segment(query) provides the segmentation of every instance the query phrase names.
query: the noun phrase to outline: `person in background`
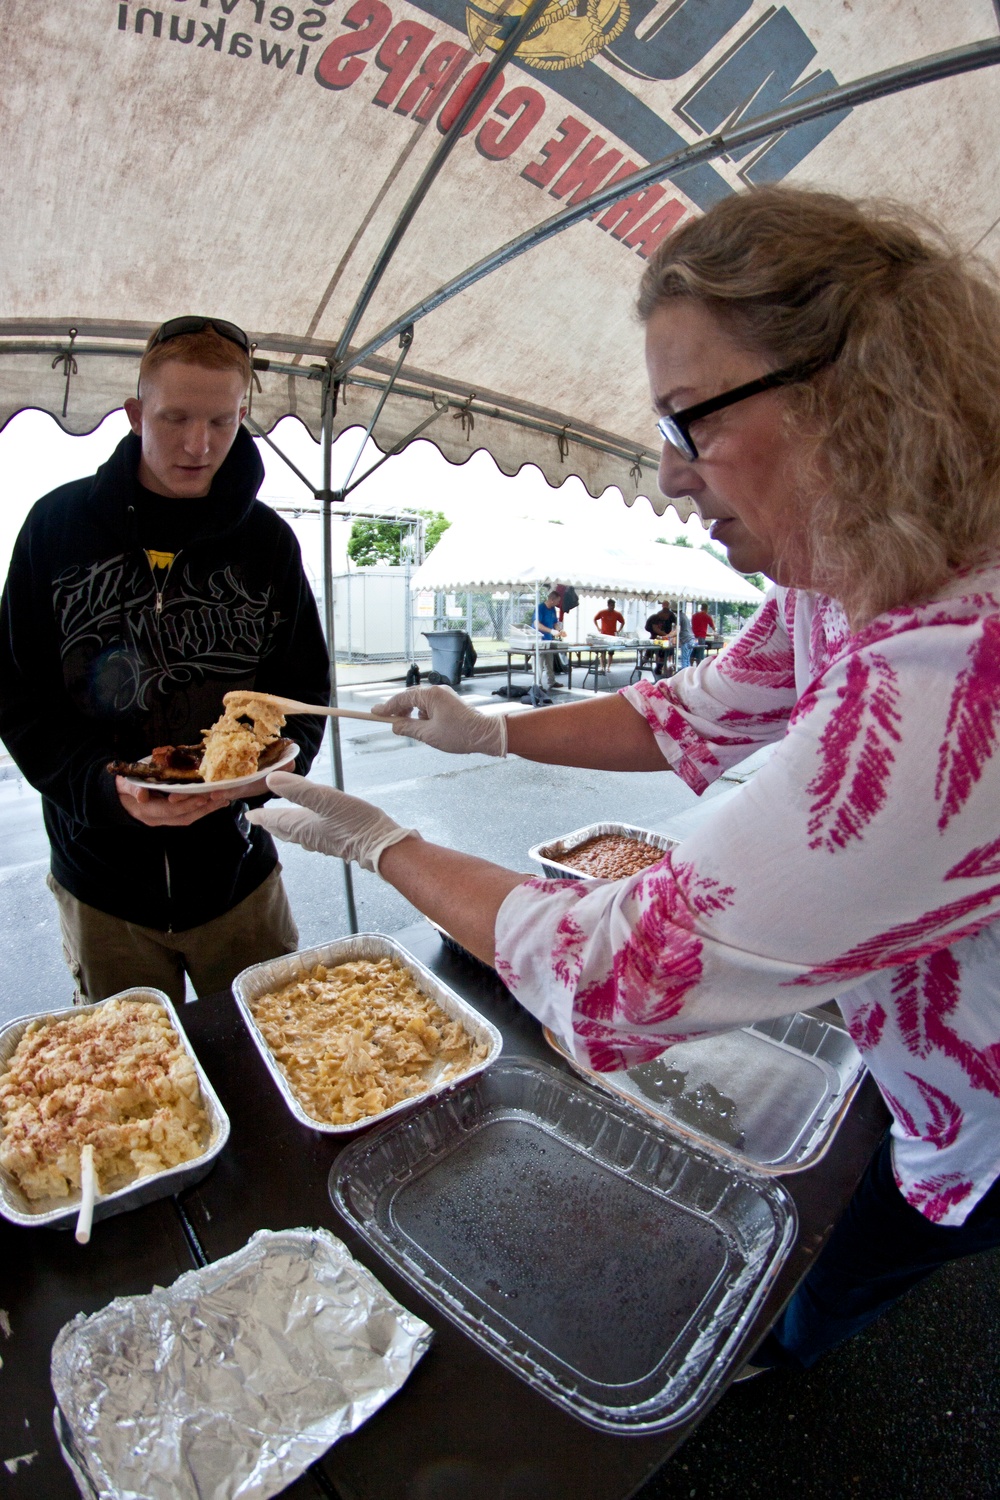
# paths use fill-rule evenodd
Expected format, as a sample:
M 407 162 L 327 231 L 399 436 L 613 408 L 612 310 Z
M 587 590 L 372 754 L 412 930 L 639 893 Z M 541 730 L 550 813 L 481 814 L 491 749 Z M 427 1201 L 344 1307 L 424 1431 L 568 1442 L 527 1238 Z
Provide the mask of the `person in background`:
M 617 611 L 615 599 L 609 597 L 605 609 L 595 614 L 593 622 L 601 634 L 612 637 L 620 634 L 625 624 L 624 617 Z M 598 652 L 598 670 L 607 673 L 611 658 L 609 652 Z
M 715 623 L 712 616 L 704 609 L 700 608 L 694 612 L 691 621 L 691 626 L 695 639 L 694 649 L 689 660 L 693 662 L 700 662 L 705 656 L 707 636 L 715 631 Z
M 677 638 L 679 654 L 679 664 L 681 669 L 688 667 L 692 661 L 692 650 L 695 644 L 695 637 L 692 629 L 692 625 L 682 605 L 679 608 L 677 628 Z
M 676 616 L 668 601 L 662 600 L 658 611 L 648 618 L 645 623 L 645 629 L 652 639 L 664 641 L 672 645 L 676 639 Z M 655 658 L 654 677 L 659 678 L 665 674 L 668 654 L 667 649 L 658 649 Z
M 556 640 L 564 638 L 565 632 L 560 628 L 559 619 L 560 595 L 554 590 L 549 592 L 545 600 L 537 606 L 533 620 L 536 630 L 550 648 L 541 652 L 541 660 L 545 678 L 545 686 L 550 690 L 555 687 L 555 664 L 556 652 L 551 648 Z
M 0 610 L 0 735 L 26 779 L 39 790 L 51 849 L 50 887 L 57 902 L 65 954 L 81 1001 L 94 1002 L 132 986 L 153 986 L 182 1002 L 187 974 L 199 995 L 225 989 L 242 967 L 295 950 L 299 942 L 270 835 L 247 822 L 247 803 L 269 796 L 264 780 L 239 789 L 188 794 L 137 787 L 107 771 L 109 761 L 136 761 L 162 744 L 194 744 L 221 713 L 225 691 L 255 688 L 326 705 L 329 689 L 327 650 L 294 533 L 274 511 L 255 498 L 265 472 L 252 438 L 241 425 L 251 373 L 249 338 L 231 322 L 192 316 L 166 321 L 150 338 L 139 368 L 138 395 L 124 402 L 131 430 L 97 474 L 63 486 L 36 502 L 16 542 Z M 308 768 L 322 740 L 323 719 L 295 715 L 284 732 L 299 743 L 298 769 Z

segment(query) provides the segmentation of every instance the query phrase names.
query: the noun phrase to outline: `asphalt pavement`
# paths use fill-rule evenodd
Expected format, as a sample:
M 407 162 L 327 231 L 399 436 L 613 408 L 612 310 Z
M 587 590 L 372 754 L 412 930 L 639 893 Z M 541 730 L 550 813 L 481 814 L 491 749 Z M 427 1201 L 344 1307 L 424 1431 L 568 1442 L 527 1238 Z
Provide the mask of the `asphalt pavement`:
M 641 1489 L 636 1500 L 826 1500 L 1000 1500 L 1000 1251 L 952 1265 L 921 1286 L 868 1331 L 826 1357 L 806 1376 L 771 1373 L 729 1389 L 681 1450 Z M 600 773 L 482 757 L 450 757 L 367 723 L 343 720 L 345 786 L 431 839 L 528 872 L 530 845 L 595 821 L 626 821 L 675 833 L 701 819 L 697 798 L 674 776 L 657 773 Z M 0 782 L 0 1020 L 71 1003 L 71 986 L 62 961 L 55 910 L 44 882 L 48 861 L 38 795 L 12 774 Z M 304 947 L 348 931 L 341 864 L 287 845 L 282 850 L 287 885 Z M 361 930 L 396 932 L 415 921 L 414 909 L 374 875 L 354 872 Z M 492 692 L 502 679 L 486 677 L 464 684 L 462 694 L 481 707 L 501 710 Z M 345 706 L 368 707 L 385 689 L 357 684 L 341 695 Z M 738 794 L 735 777 L 709 790 L 707 801 Z M 330 761 L 325 747 L 311 775 L 330 782 Z

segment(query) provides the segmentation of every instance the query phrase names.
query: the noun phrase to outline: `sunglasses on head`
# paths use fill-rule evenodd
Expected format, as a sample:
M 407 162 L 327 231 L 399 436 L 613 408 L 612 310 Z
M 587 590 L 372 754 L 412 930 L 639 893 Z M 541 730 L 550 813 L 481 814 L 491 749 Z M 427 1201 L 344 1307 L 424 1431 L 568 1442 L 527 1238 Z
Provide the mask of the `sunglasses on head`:
M 191 316 L 182 316 L 168 320 L 161 325 L 153 337 L 151 348 L 183 335 L 198 333 L 209 327 L 222 337 L 235 344 L 249 354 L 251 350 L 251 344 L 247 334 L 235 324 L 224 320 L 207 317 Z

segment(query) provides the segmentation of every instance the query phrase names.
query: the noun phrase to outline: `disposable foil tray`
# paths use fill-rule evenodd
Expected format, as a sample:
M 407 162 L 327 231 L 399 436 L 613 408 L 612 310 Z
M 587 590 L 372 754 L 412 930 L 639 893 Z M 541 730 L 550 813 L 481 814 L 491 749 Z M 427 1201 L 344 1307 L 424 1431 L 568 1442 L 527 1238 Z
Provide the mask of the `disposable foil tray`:
M 158 1004 L 166 1011 L 183 1048 L 195 1068 L 208 1121 L 209 1136 L 205 1151 L 195 1160 L 142 1177 L 115 1192 L 99 1196 L 94 1203 L 93 1220 L 97 1221 L 177 1193 L 205 1177 L 229 1138 L 230 1122 L 209 1080 L 187 1040 L 173 1004 L 164 992 L 151 988 L 132 988 L 91 1006 L 93 1011 L 117 998 Z M 0 1167 L 0 1213 L 12 1223 L 33 1227 L 68 1223 L 78 1216 L 80 1204 L 79 1192 L 64 1199 L 46 1199 L 33 1202 L 24 1195 L 12 1174 Z M 0 1077 L 4 1072 L 19 1042 L 31 1024 L 78 1015 L 81 1007 L 69 1008 L 18 1018 L 0 1029 Z
M 865 1072 L 863 1061 L 848 1033 L 839 1025 L 814 1014 L 797 1013 L 695 1041 L 678 1043 L 653 1061 L 630 1070 L 596 1074 L 573 1058 L 561 1040 L 546 1028 L 546 1041 L 578 1072 L 684 1136 L 766 1173 L 789 1173 L 813 1166 L 828 1148 Z
M 379 934 L 359 934 L 254 965 L 238 975 L 233 984 L 233 993 L 244 1022 L 276 1086 L 294 1118 L 314 1131 L 332 1134 L 350 1134 L 413 1107 L 416 1100 L 407 1099 L 379 1113 L 349 1124 L 335 1124 L 317 1119 L 307 1113 L 293 1091 L 256 1022 L 250 1007 L 260 996 L 308 976 L 316 964 L 331 966 L 357 960 L 393 959 L 411 973 L 421 991 L 441 1007 L 450 1018 L 459 1020 L 476 1042 L 487 1045 L 486 1057 L 455 1079 L 432 1083 L 420 1100 L 449 1088 L 489 1066 L 502 1052 L 502 1038 L 499 1030 L 392 938 Z
M 556 1069 L 521 1059 L 504 1059 L 474 1081 L 356 1140 L 338 1158 L 329 1180 L 335 1206 L 379 1254 L 468 1335 L 541 1393 L 592 1427 L 627 1435 L 664 1430 L 690 1419 L 710 1402 L 741 1353 L 739 1345 L 795 1240 L 794 1204 L 779 1183 L 664 1134 L 620 1102 Z
M 79 1315 L 61 1330 L 53 1345 L 51 1371 L 56 1398 L 55 1425 L 62 1452 L 83 1496 L 103 1500 L 264 1500 L 279 1493 L 345 1433 L 352 1432 L 400 1388 L 430 1343 L 431 1329 L 394 1300 L 338 1239 L 325 1230 L 292 1229 L 278 1232 L 258 1231 L 242 1249 L 146 1295 L 118 1298 L 92 1316 Z
M 579 879 L 588 878 L 584 872 L 562 862 L 563 857 L 589 840 L 602 835 L 619 835 L 628 837 L 666 852 L 675 846 L 677 841 L 664 835 L 619 822 L 602 822 L 591 824 L 560 837 L 537 844 L 529 850 L 529 858 L 542 865 L 545 874 L 551 878 L 562 879 L 566 878 Z

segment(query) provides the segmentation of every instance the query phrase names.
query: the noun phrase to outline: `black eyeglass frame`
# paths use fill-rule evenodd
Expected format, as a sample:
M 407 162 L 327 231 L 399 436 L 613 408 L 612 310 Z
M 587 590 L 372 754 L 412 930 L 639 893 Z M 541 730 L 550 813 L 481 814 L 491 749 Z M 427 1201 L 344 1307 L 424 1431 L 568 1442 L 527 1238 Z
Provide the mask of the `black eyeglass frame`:
M 208 327 L 212 328 L 217 334 L 241 348 L 249 355 L 252 347 L 247 333 L 233 323 L 219 319 L 194 315 L 185 315 L 170 319 L 161 324 L 153 338 L 151 348 L 181 336 L 201 332 Z
M 804 382 L 833 360 L 825 360 L 789 366 L 733 388 L 719 395 L 673 413 L 663 415 L 656 421 L 657 428 L 663 440 L 667 442 L 689 462 L 697 461 L 699 453 L 689 431 L 690 425 L 701 418 L 767 390 Z

